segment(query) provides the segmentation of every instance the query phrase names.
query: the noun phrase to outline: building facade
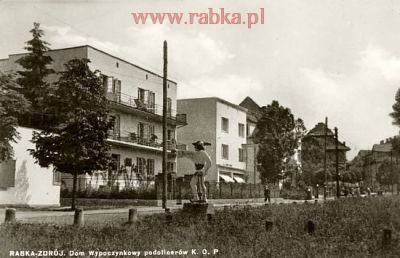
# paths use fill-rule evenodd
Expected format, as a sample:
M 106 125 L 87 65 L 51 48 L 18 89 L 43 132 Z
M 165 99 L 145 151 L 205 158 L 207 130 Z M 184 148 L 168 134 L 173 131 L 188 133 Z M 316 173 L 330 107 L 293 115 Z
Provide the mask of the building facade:
M 0 164 L 0 205 L 16 205 L 39 206 L 60 206 L 60 191 L 61 177 L 60 173 L 53 173 L 53 167 L 44 168 L 35 163 L 34 159 L 30 154 L 28 149 L 33 149 L 35 145 L 31 142 L 33 130 L 28 128 L 18 127 L 17 131 L 20 137 L 16 142 L 12 142 L 11 145 L 14 151 L 14 159 L 1 163 Z
M 258 119 L 259 120 L 261 107 L 253 100 L 249 97 L 247 97 L 238 105 L 247 109 L 246 122 L 246 143 L 244 146 L 246 154 L 246 174 L 248 175 L 247 182 L 255 184 L 261 183 L 260 174 L 258 168 L 257 154 L 259 146 L 254 141 L 254 135 Z
M 347 168 L 347 162 L 346 153 L 351 149 L 346 144 L 346 143 L 336 139 L 334 134 L 331 129 L 327 127 L 325 123 L 317 123 L 303 138 L 301 144 L 301 149 L 300 156 L 302 171 L 308 184 L 316 184 L 323 185 L 324 181 L 324 164 L 325 142 L 325 129 L 326 131 L 326 164 L 328 177 L 328 181 L 335 181 L 336 150 L 336 143 L 337 141 L 338 157 L 338 162 L 339 170 L 342 175 Z
M 199 140 L 206 142 L 211 143 L 211 146 L 206 146 L 206 150 L 209 154 L 212 161 L 212 165 L 206 178 L 207 181 L 214 182 L 218 182 L 221 180 L 228 182 L 234 182 L 243 183 L 247 178 L 245 153 L 246 135 L 246 109 L 221 99 L 213 97 L 211 98 L 181 99 L 177 101 L 178 112 L 186 114 L 188 126 L 178 128 L 178 136 L 179 142 L 187 145 L 189 150 L 194 150 L 192 143 Z M 193 174 L 194 167 L 192 162 L 185 158 L 178 158 L 178 175 Z
M 121 189 L 128 187 L 135 187 L 141 184 L 153 184 L 155 175 L 162 172 L 162 123 L 163 79 L 160 75 L 90 46 L 86 45 L 76 47 L 52 50 L 45 53 L 53 58 L 53 63 L 48 66 L 57 72 L 65 70 L 64 65 L 70 60 L 76 58 L 80 59 L 85 58 L 90 60 L 89 66 L 92 71 L 98 71 L 104 86 L 104 90 L 111 107 L 110 115 L 115 121 L 113 130 L 109 132 L 109 137 L 108 141 L 111 145 L 111 153 L 112 161 L 108 171 L 97 171 L 92 176 L 86 175 L 78 177 L 78 191 L 91 187 L 96 189 L 109 186 Z M 176 128 L 186 124 L 185 116 L 176 114 L 177 102 L 177 83 L 168 79 L 167 124 L 168 163 L 167 167 L 168 173 L 176 173 L 176 155 L 169 151 L 176 145 Z M 21 70 L 16 61 L 24 55 L 18 54 L 0 61 L 0 69 L 6 72 Z M 72 175 L 63 175 L 63 188 L 72 189 Z M 49 75 L 49 82 L 56 81 L 56 75 Z

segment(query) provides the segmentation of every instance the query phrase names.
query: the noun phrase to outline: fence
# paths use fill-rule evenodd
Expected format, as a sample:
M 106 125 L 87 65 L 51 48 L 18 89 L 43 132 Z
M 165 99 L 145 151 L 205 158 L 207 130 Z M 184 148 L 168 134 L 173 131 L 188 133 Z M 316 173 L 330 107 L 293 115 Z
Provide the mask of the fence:
M 239 199 L 260 198 L 264 198 L 264 186 L 260 184 L 232 183 L 218 182 L 205 182 L 207 190 L 207 195 L 208 199 Z M 192 199 L 192 194 L 191 190 L 190 185 L 191 176 L 184 176 L 186 177 L 173 178 L 169 177 L 167 188 L 167 199 Z M 158 199 L 162 199 L 162 181 L 159 177 L 156 180 L 156 191 Z M 279 191 L 278 186 L 274 187 L 270 187 L 271 193 L 271 197 L 279 197 Z
M 155 180 L 141 180 L 133 179 L 128 181 L 123 179 L 109 180 L 96 180 L 85 178 L 78 178 L 77 183 L 77 198 L 84 198 L 129 199 L 156 199 L 156 195 Z M 69 198 L 72 196 L 73 182 L 73 178 L 63 178 L 61 185 L 61 198 Z
M 105 180 L 94 180 L 86 178 L 78 178 L 77 185 L 77 198 L 84 198 L 119 199 L 162 199 L 163 181 L 161 176 L 157 175 L 155 181 L 151 180 L 131 180 L 128 185 L 125 180 L 115 180 L 111 181 Z M 264 186 L 260 184 L 232 183 L 218 182 L 206 182 L 207 193 L 208 199 L 237 199 L 264 198 Z M 192 194 L 190 184 L 191 176 L 179 177 L 178 179 L 169 173 L 167 187 L 167 199 L 171 200 L 178 199 L 192 199 Z M 63 178 L 62 183 L 61 198 L 70 198 L 72 194 L 73 178 Z M 271 193 L 271 197 L 279 197 L 279 191 L 278 186 L 270 187 Z

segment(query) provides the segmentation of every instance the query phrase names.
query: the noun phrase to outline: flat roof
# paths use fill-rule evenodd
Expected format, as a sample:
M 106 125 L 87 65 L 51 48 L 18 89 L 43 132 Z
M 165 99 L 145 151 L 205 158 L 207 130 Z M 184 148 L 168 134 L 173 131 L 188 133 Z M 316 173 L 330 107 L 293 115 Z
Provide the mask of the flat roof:
M 108 56 L 109 56 L 118 60 L 125 63 L 140 69 L 144 71 L 154 75 L 158 77 L 163 78 L 163 76 L 137 65 L 127 61 L 123 59 L 116 56 L 110 54 L 106 52 L 94 47 L 90 45 L 79 45 L 81 46 L 69 47 L 65 48 L 53 49 L 49 50 L 48 52 L 62 51 L 74 49 L 83 48 L 90 48 Z M 28 54 L 30 52 L 25 52 L 27 53 L 10 54 L 9 56 L 13 56 L 22 55 Z M 176 82 L 168 79 L 168 81 L 172 82 L 176 84 L 178 83 Z M 6 60 L 9 58 L 4 58 L 6 59 L 0 59 L 1 60 Z
M 243 107 L 232 103 L 226 100 L 222 99 L 218 97 L 206 97 L 202 98 L 191 98 L 181 99 L 177 99 L 177 101 L 192 101 L 211 100 L 215 100 L 217 101 L 233 107 L 240 110 L 246 112 L 246 114 L 248 110 L 247 109 Z

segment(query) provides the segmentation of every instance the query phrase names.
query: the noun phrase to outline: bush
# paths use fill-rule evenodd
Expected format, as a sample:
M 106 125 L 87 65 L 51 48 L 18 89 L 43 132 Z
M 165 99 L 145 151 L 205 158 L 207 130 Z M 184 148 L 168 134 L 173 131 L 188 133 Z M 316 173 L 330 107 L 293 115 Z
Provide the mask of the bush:
M 280 192 L 280 197 L 285 199 L 300 200 L 305 200 L 307 199 L 307 195 L 305 191 L 306 190 L 300 189 L 295 189 L 293 188 L 289 190 L 287 189 L 282 189 L 281 194 Z
M 87 189 L 83 191 L 77 191 L 77 198 L 83 198 L 106 199 L 137 199 L 156 200 L 156 195 L 155 188 L 150 187 L 148 188 L 126 189 L 119 190 L 112 189 L 108 188 L 93 190 L 95 189 Z M 61 198 L 72 198 L 72 192 L 65 189 L 61 191 Z

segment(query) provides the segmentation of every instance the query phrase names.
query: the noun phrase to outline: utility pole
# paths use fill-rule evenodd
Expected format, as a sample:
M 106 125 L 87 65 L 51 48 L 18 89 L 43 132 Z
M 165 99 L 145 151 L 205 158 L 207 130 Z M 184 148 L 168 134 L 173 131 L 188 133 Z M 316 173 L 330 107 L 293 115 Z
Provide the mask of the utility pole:
M 168 181 L 167 172 L 167 118 L 167 66 L 168 62 L 167 57 L 167 41 L 164 41 L 163 46 L 163 117 L 162 121 L 163 129 L 163 155 L 162 162 L 163 184 L 162 208 L 166 209 L 167 207 L 167 179 Z
M 340 198 L 340 194 L 339 179 L 339 159 L 338 144 L 339 140 L 338 139 L 338 131 L 337 127 L 334 128 L 335 132 L 335 148 L 336 164 L 336 182 L 337 198 Z
M 254 187 L 256 184 L 256 179 L 257 163 L 257 157 L 256 153 L 257 151 L 256 144 L 253 143 L 254 147 L 253 145 L 254 157 Z
M 393 178 L 393 152 L 391 149 L 390 155 L 391 171 L 390 175 L 391 181 L 391 190 L 393 196 L 394 188 L 393 190 L 394 185 Z
M 327 196 L 327 161 L 327 141 L 328 123 L 328 119 L 326 116 L 325 121 L 324 139 L 324 200 L 326 200 Z

